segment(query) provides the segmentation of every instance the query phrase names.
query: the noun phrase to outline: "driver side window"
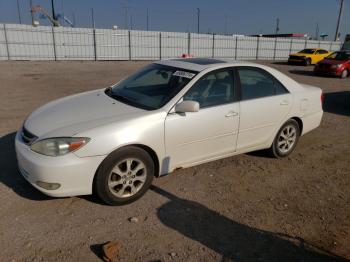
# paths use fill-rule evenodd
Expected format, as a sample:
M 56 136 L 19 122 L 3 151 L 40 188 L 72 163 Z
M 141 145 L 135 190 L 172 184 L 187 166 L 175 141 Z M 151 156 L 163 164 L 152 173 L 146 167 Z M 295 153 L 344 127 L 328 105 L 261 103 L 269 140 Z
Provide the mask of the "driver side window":
M 234 79 L 232 69 L 228 68 L 216 70 L 207 74 L 197 81 L 185 95 L 184 94 L 183 100 L 189 100 L 196 101 L 200 104 L 200 108 L 210 107 L 233 102 L 235 97 L 234 90 Z

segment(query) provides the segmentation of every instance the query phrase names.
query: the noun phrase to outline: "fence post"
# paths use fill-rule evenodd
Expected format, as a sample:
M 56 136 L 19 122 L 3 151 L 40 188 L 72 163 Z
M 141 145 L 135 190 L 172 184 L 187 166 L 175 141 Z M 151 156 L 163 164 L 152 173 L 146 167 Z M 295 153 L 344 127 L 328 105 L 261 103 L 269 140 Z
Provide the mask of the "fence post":
M 293 38 L 291 38 L 289 52 L 290 55 L 292 51 Z
M 333 41 L 332 42 L 331 40 L 330 45 L 329 51 L 332 51 L 332 47 Z
M 161 61 L 162 57 L 162 52 L 161 51 L 162 47 L 162 43 L 161 39 L 162 35 L 161 37 L 161 32 L 159 32 L 159 58 Z
M 187 51 L 188 55 L 190 55 L 191 47 L 191 34 L 192 33 L 188 32 L 188 50 Z
M 276 51 L 277 41 L 277 37 L 275 38 L 274 47 L 273 60 L 276 60 Z
M 52 33 L 53 47 L 54 57 L 54 61 L 57 61 L 56 45 L 55 37 L 54 28 L 52 25 L 51 30 L 52 28 Z
M 307 45 L 307 39 L 305 39 L 304 48 L 305 49 Z
M 8 61 L 9 59 L 10 61 L 10 55 L 8 41 L 6 28 L 6 24 L 3 24 L 4 34 L 6 48 Z
M 257 37 L 257 41 L 256 54 L 256 60 L 258 60 L 259 54 L 259 45 L 260 37 Z
M 128 32 L 128 47 L 129 53 L 128 51 L 129 55 L 129 60 L 131 60 L 131 33 L 129 29 Z
M 238 45 L 237 47 L 238 43 L 238 38 L 236 35 L 235 40 L 235 60 L 237 60 L 237 53 Z
M 321 41 L 319 40 L 318 46 L 320 49 L 321 43 Z
M 96 30 L 94 26 L 93 31 L 93 38 L 94 52 L 94 59 L 96 62 L 97 58 L 97 54 L 96 41 Z
M 215 44 L 215 34 L 213 34 L 212 37 L 212 58 L 214 58 L 214 54 Z

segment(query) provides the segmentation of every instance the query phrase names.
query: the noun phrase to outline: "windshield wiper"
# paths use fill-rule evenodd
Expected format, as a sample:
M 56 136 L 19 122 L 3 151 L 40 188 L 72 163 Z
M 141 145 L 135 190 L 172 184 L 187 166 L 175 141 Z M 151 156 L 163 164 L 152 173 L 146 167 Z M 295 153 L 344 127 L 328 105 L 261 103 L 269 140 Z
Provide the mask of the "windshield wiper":
M 105 93 L 112 98 L 113 98 L 122 102 L 125 102 L 130 103 L 130 101 L 127 97 L 117 94 L 113 93 L 112 88 L 113 87 L 108 87 L 105 89 Z

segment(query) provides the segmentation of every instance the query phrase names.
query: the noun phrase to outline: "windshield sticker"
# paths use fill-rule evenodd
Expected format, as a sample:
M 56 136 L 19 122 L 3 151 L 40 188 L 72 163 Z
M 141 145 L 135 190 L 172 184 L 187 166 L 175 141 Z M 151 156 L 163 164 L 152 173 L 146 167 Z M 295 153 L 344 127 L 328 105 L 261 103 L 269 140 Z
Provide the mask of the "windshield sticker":
M 181 71 L 177 71 L 173 73 L 173 76 L 177 76 L 191 79 L 196 75 L 194 74 L 189 72 Z

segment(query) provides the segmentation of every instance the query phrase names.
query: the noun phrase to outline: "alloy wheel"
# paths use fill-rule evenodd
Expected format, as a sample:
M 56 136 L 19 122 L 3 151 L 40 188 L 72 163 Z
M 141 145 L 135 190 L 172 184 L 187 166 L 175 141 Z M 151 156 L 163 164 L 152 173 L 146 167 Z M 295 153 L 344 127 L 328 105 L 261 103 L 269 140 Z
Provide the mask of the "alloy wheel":
M 147 177 L 147 173 L 145 164 L 141 160 L 134 158 L 126 158 L 115 165 L 110 173 L 108 177 L 108 187 L 111 193 L 116 196 L 120 198 L 124 198 L 132 196 L 136 194 L 143 186 L 145 182 Z
M 277 146 L 279 151 L 284 154 L 289 152 L 293 147 L 296 141 L 297 137 L 297 131 L 295 126 L 293 125 L 286 125 L 281 131 L 278 138 L 277 142 Z

